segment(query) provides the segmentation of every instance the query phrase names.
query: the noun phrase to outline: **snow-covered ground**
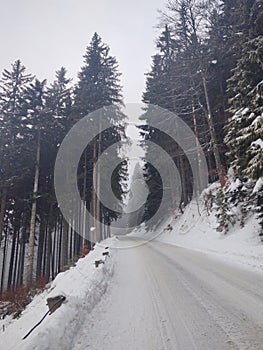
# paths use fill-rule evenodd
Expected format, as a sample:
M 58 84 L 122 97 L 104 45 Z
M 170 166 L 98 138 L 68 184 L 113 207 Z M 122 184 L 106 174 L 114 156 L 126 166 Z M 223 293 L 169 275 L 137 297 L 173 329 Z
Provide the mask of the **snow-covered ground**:
M 70 345 L 72 350 L 81 350 L 85 349 L 96 350 L 206 350 L 232 350 L 237 349 L 262 350 L 263 338 L 263 316 L 262 312 L 263 304 L 262 292 L 263 284 L 263 278 L 261 274 L 245 270 L 234 264 L 222 261 L 210 254 L 203 253 L 155 241 L 140 244 L 142 239 L 131 237 L 120 237 L 118 241 L 120 249 L 116 251 L 116 264 L 114 274 L 106 294 L 91 312 L 85 316 L 85 320 Z
M 97 319 L 96 306 L 109 286 L 115 265 L 120 263 L 114 258 L 118 256 L 116 248 L 125 246 L 125 242 L 121 236 L 120 239 L 111 238 L 96 246 L 85 258 L 79 260 L 76 266 L 65 272 L 58 275 L 49 288 L 35 298 L 22 314 L 21 319 L 13 320 L 10 316 L 0 321 L 0 350 L 70 350 L 70 344 L 74 343 L 77 348 L 82 346 L 87 340 L 82 324 L 91 320 L 86 317 L 91 313 L 93 319 Z M 206 256 L 211 255 L 211 259 L 222 260 L 233 266 L 237 264 L 242 265 L 241 267 L 259 272 L 263 272 L 263 244 L 259 239 L 258 233 L 259 227 L 253 214 L 249 219 L 243 229 L 237 224 L 225 235 L 216 231 L 216 219 L 214 213 L 208 214 L 202 202 L 192 201 L 185 210 L 184 214 L 176 218 L 171 215 L 153 232 L 145 232 L 145 228 L 138 229 L 129 235 L 134 237 L 127 238 L 127 249 L 134 241 L 134 246 L 141 246 L 140 241 L 150 241 L 154 236 L 157 241 L 190 249 L 189 254 L 194 250 L 193 257 L 199 252 L 204 252 Z M 66 300 L 56 312 L 47 316 L 41 324 L 25 340 L 21 339 L 41 318 L 48 310 L 46 303 L 46 298 L 64 294 Z M 94 260 L 105 259 L 105 263 L 95 269 Z M 110 257 L 102 256 L 106 246 L 110 247 Z M 113 297 L 117 295 L 118 277 L 117 273 L 114 284 L 116 288 Z M 108 307 L 106 302 L 100 307 L 102 316 L 104 307 Z M 136 277 L 141 266 L 137 258 L 137 268 Z M 172 227 L 172 231 L 164 230 L 169 223 Z M 77 333 L 81 338 L 78 343 L 76 339 Z M 131 251 L 131 265 L 133 258 L 132 249 Z M 142 276 L 140 283 L 146 278 Z M 122 259 L 127 259 L 125 253 Z M 126 291 L 133 295 L 133 291 Z M 131 273 L 134 270 L 130 265 Z M 93 338 L 97 336 L 94 332 Z
M 186 208 L 184 214 L 176 218 L 172 216 L 168 217 L 156 231 L 154 234 L 151 232 L 146 233 L 144 228 L 139 229 L 131 234 L 145 239 L 157 236 L 156 239 L 163 242 L 187 248 L 212 254 L 223 260 L 241 264 L 246 268 L 263 272 L 263 243 L 259 238 L 259 225 L 254 214 L 250 217 L 242 229 L 238 223 L 232 227 L 226 235 L 215 230 L 217 226 L 215 215 L 213 211 L 209 216 L 201 200 L 197 205 L 197 201 L 192 201 Z M 172 231 L 164 230 L 169 223 L 173 227 Z
M 86 257 L 79 260 L 76 265 L 65 272 L 59 274 L 51 284 L 50 287 L 41 294 L 35 297 L 18 320 L 13 320 L 11 316 L 6 317 L 4 320 L 0 320 L 0 349 L 3 350 L 53 350 L 57 349 L 70 350 L 68 346 L 77 330 L 81 325 L 86 313 L 89 313 L 99 301 L 106 290 L 111 276 L 113 274 L 114 260 L 110 250 L 110 256 L 103 256 L 102 252 L 107 251 L 106 247 L 110 246 L 111 240 L 110 239 L 96 245 L 94 250 L 89 253 Z M 48 310 L 46 303 L 46 299 L 50 297 L 54 297 L 62 294 L 66 299 L 59 309 L 52 314 L 47 316 L 39 326 L 24 340 L 21 340 L 33 326 L 38 323 L 43 316 Z M 101 259 L 105 262 L 96 268 L 94 262 Z

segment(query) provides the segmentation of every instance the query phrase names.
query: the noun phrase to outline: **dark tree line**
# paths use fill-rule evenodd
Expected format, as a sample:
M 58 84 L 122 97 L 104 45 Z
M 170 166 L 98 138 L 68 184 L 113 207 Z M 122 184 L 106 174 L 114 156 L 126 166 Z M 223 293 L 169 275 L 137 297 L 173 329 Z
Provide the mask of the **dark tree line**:
M 54 187 L 54 168 L 57 152 L 63 139 L 73 125 L 85 115 L 102 107 L 113 104 L 120 109 L 122 99 L 117 60 L 109 52 L 109 47 L 103 43 L 99 35 L 95 33 L 85 53 L 83 65 L 78 75 L 77 84 L 73 87 L 64 67 L 58 70 L 54 82 L 48 86 L 46 80 L 40 81 L 27 72 L 20 59 L 13 63 L 10 70 L 4 70 L 0 82 L 0 238 L 1 247 L 0 252 L 1 293 L 8 288 L 14 290 L 24 284 L 29 288 L 39 279 L 51 280 L 84 252 L 91 250 L 94 243 L 75 232 L 63 217 L 58 207 Z M 125 138 L 123 126 L 124 115 L 120 112 L 117 119 L 112 121 L 112 128 L 97 136 L 86 148 L 79 162 L 78 175 L 79 191 L 87 209 L 103 223 L 96 228 L 96 240 L 102 239 L 110 235 L 109 225 L 116 217 L 116 213 L 103 207 L 95 196 L 92 182 L 95 163 L 101 153 L 110 145 Z M 115 172 L 112 182 L 116 194 L 120 199 L 124 190 L 121 185 L 126 176 L 126 164 L 122 163 Z M 96 174 L 97 182 L 102 181 L 107 172 L 101 171 Z M 84 219 L 84 213 L 80 213 L 77 219 L 81 226 Z M 94 226 L 91 222 L 84 226 L 90 228 Z M 114 157 L 118 158 L 117 150 Z
M 234 169 L 236 180 L 240 181 L 240 192 L 236 193 L 224 192 L 224 198 L 220 205 L 222 207 L 231 200 L 242 204 L 240 209 L 245 212 L 246 203 L 250 203 L 250 210 L 258 211 L 262 227 L 262 171 L 263 167 L 262 140 L 263 131 L 262 112 L 262 88 L 263 74 L 262 57 L 263 11 L 262 2 L 257 0 L 209 0 L 205 1 L 193 0 L 169 0 L 165 9 L 160 16 L 160 27 L 162 31 L 156 42 L 157 53 L 153 56 L 151 70 L 146 76 L 146 88 L 143 94 L 143 103 L 157 105 L 175 113 L 190 126 L 200 142 L 208 164 L 210 181 L 220 181 L 222 188 L 226 186 L 226 174 L 230 166 Z M 172 145 L 172 141 L 152 129 L 146 132 L 142 131 L 146 139 L 156 142 L 169 151 L 181 174 L 182 196 L 181 202 L 175 204 L 182 209 L 194 196 L 191 184 L 191 171 L 185 155 L 177 144 Z M 155 185 L 156 191 L 150 194 L 146 205 L 145 218 L 151 216 L 161 197 L 160 181 L 158 171 L 149 165 L 146 170 L 148 185 Z M 167 129 L 175 127 L 172 120 L 164 120 L 160 115 L 155 122 L 166 125 Z M 146 112 L 142 119 L 151 124 L 153 114 Z M 238 193 L 242 194 L 237 201 Z M 171 176 L 171 183 L 175 180 Z M 227 221 L 226 216 L 222 221 Z
M 146 87 L 142 100 L 148 106 L 143 117 L 150 126 L 152 121 L 151 105 L 157 105 L 177 114 L 192 130 L 200 142 L 208 164 L 210 181 L 220 181 L 221 187 L 216 199 L 220 227 L 224 230 L 233 218 L 228 214 L 230 205 L 240 206 L 241 221 L 245 222 L 248 212 L 256 210 L 263 231 L 263 153 L 262 91 L 263 71 L 263 9 L 261 0 L 168 0 L 166 9 L 160 14 L 161 33 L 156 42 L 156 53 L 153 57 L 150 71 L 146 76 Z M 109 47 L 102 42 L 100 37 L 95 33 L 85 53 L 83 65 L 78 75 L 77 84 L 73 87 L 64 67 L 57 71 L 55 81 L 49 85 L 28 73 L 19 59 L 10 68 L 3 71 L 0 83 L 0 253 L 1 293 L 6 289 L 16 290 L 22 283 L 29 287 L 41 278 L 50 280 L 85 251 L 92 248 L 93 243 L 73 230 L 59 210 L 54 188 L 54 166 L 59 146 L 71 127 L 85 115 L 102 107 L 113 104 L 118 108 L 122 105 L 122 99 L 117 60 L 109 54 Z M 77 225 L 88 230 L 94 229 L 98 241 L 110 235 L 110 223 L 118 217 L 115 211 L 102 206 L 94 191 L 93 176 L 99 190 L 107 174 L 107 169 L 95 170 L 95 162 L 108 147 L 124 138 L 124 117 L 120 108 L 110 128 L 95 136 L 83 152 L 78 169 L 78 186 L 81 197 L 90 213 L 102 223 L 88 222 L 84 213 L 78 213 Z M 178 168 L 181 177 L 182 195 L 180 203 L 174 203 L 174 193 L 170 192 L 170 200 L 159 217 L 168 213 L 170 203 L 175 204 L 182 212 L 187 203 L 199 193 L 193 193 L 193 178 L 187 155 L 171 138 L 155 129 L 143 125 L 141 131 L 145 138 L 156 143 L 166 150 Z M 157 210 L 163 195 L 161 176 L 151 164 L 146 164 L 146 178 L 150 191 L 141 221 L 150 219 Z M 114 172 L 111 181 L 117 198 L 121 198 L 124 190 L 122 184 L 126 178 L 127 166 L 123 161 Z M 174 120 L 155 115 L 154 125 L 164 125 L 168 129 L 177 129 Z M 238 190 L 232 191 L 227 188 L 227 170 L 232 167 Z M 165 160 L 160 157 L 157 161 L 162 169 L 167 169 Z M 168 174 L 171 189 L 175 180 L 173 174 Z M 117 149 L 111 161 L 119 158 Z M 150 159 L 146 149 L 145 160 Z

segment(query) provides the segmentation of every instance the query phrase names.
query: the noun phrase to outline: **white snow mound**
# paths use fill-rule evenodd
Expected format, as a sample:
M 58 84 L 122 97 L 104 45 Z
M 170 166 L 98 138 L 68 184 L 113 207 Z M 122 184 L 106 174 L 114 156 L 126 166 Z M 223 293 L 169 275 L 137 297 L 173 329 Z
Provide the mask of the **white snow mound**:
M 112 251 L 110 248 L 110 256 L 103 256 L 102 254 L 111 239 L 108 239 L 99 244 L 96 244 L 95 249 L 89 253 L 86 257 L 79 260 L 75 266 L 64 272 L 59 274 L 51 284 L 50 288 L 34 298 L 24 311 L 18 320 L 13 320 L 9 317 L 0 321 L 1 333 L 1 340 L 0 349 L 5 350 L 63 350 L 70 350 L 70 344 L 85 317 L 86 314 L 90 312 L 99 301 L 106 290 L 110 279 L 113 273 L 114 263 L 114 259 L 112 256 Z M 33 326 L 38 323 L 43 316 L 48 310 L 46 303 L 46 299 L 53 296 L 64 295 L 66 299 L 61 306 L 53 313 L 47 316 L 41 324 L 24 340 L 21 340 Z M 96 268 L 94 262 L 101 259 L 105 262 Z

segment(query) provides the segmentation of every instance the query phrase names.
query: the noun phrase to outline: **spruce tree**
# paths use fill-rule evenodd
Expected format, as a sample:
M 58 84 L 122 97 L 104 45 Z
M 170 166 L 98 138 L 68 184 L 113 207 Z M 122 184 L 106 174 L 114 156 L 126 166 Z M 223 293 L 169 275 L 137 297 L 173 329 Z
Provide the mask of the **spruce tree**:
M 90 45 L 87 48 L 84 58 L 84 64 L 78 75 L 79 79 L 75 89 L 74 100 L 74 112 L 77 113 L 79 117 L 83 117 L 88 113 L 108 105 L 117 104 L 122 103 L 121 88 L 119 81 L 120 74 L 118 71 L 118 65 L 115 57 L 111 56 L 109 53 L 109 47 L 103 43 L 101 38 L 96 32 L 92 38 Z
M 236 175 L 242 182 L 246 182 L 250 185 L 247 189 L 247 198 L 254 199 L 254 209 L 259 212 L 262 208 L 262 195 L 261 187 L 257 184 L 261 183 L 263 175 L 263 143 L 262 139 L 263 129 L 263 103 L 262 93 L 263 89 L 263 48 L 262 25 L 259 24 L 263 12 L 258 1 L 243 1 L 240 5 L 241 11 L 240 16 L 247 20 L 239 24 L 239 29 L 242 34 L 240 42 L 241 46 L 239 52 L 239 56 L 231 78 L 228 80 L 228 88 L 230 99 L 229 104 L 230 106 L 229 111 L 231 115 L 226 126 L 226 134 L 225 141 L 229 149 L 228 153 L 230 164 L 236 171 Z M 241 204 L 245 209 L 247 205 L 247 199 Z M 259 213 L 259 219 L 262 226 L 261 216 Z
M 238 172 L 241 177 L 247 177 L 253 179 L 257 179 L 262 176 L 263 163 L 262 150 L 262 142 L 261 138 L 263 129 L 262 116 L 263 109 L 262 104 L 263 74 L 263 40 L 261 37 L 248 41 L 244 47 L 243 54 L 236 67 L 233 75 L 229 81 L 229 90 L 233 96 L 230 101 L 230 111 L 232 115 L 226 128 L 227 134 L 225 140 L 229 148 L 229 156 L 231 160 L 231 165 L 237 168 Z
M 69 85 L 72 80 L 66 77 L 67 72 L 65 68 L 61 67 L 56 73 L 56 77 L 54 81 L 51 86 L 47 88 L 46 97 L 46 108 L 51 112 L 53 116 L 60 117 L 62 118 L 70 115 L 71 111 L 72 101 L 72 89 Z
M 6 209 L 6 203 L 8 194 L 14 186 L 18 179 L 24 176 L 23 167 L 21 163 L 21 143 L 23 143 L 23 136 L 21 130 L 21 125 L 22 121 L 21 112 L 25 96 L 25 90 L 28 85 L 33 79 L 32 75 L 26 73 L 26 69 L 19 59 L 12 64 L 12 70 L 4 70 L 0 82 L 0 116 L 1 120 L 0 131 L 0 159 L 1 163 L 0 180 L 1 201 L 0 222 L 0 242 L 2 236 L 3 222 Z
M 46 132 L 46 128 L 45 119 L 46 115 L 44 111 L 45 97 L 45 89 L 46 81 L 40 81 L 36 79 L 27 89 L 25 96 L 25 101 L 23 108 L 25 129 L 27 129 L 26 134 L 28 141 L 28 147 L 31 142 L 34 144 L 32 156 L 33 162 L 31 165 L 34 169 L 33 189 L 32 194 L 32 201 L 30 225 L 29 240 L 27 261 L 26 282 L 27 287 L 31 287 L 33 279 L 34 250 L 35 244 L 36 214 L 37 216 L 37 201 L 39 197 L 39 180 L 40 168 L 41 146 L 41 142 Z
M 115 114 L 114 120 L 110 120 L 113 128 L 97 135 L 86 149 L 80 162 L 84 171 L 79 176 L 82 181 L 83 195 L 83 199 L 93 216 L 102 221 L 109 223 L 112 219 L 116 217 L 114 213 L 106 208 L 102 208 L 95 194 L 92 179 L 95 168 L 95 163 L 98 158 L 104 151 L 108 147 L 112 144 L 121 140 L 124 134 L 122 124 L 124 117 L 119 108 L 122 104 L 122 99 L 120 81 L 120 75 L 116 58 L 110 55 L 110 50 L 108 46 L 103 43 L 99 35 L 95 32 L 84 56 L 84 64 L 81 69 L 78 76 L 78 82 L 74 90 L 74 103 L 72 109 L 74 118 L 78 120 L 91 112 L 110 105 L 114 105 L 120 111 Z M 107 172 L 101 170 L 95 175 L 98 191 L 100 191 L 100 185 L 103 180 L 103 176 L 107 176 Z M 121 187 L 116 184 L 121 184 L 122 175 L 121 175 L 123 168 L 115 174 L 113 187 L 118 188 L 121 193 Z M 102 226 L 96 228 L 97 237 L 101 238 L 104 234 L 101 232 Z M 102 112 L 100 118 L 109 118 L 108 114 Z M 93 126 L 90 120 L 89 128 L 92 130 Z M 92 123 L 101 123 L 102 120 L 97 120 Z M 118 153 L 116 150 L 115 158 L 118 159 Z

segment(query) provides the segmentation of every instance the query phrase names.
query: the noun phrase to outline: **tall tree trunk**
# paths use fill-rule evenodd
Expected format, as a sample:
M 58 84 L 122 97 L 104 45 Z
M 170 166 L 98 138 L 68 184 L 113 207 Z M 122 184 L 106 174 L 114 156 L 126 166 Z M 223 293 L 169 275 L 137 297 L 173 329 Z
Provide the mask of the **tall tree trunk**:
M 49 209 L 49 213 L 47 223 L 47 246 L 45 260 L 46 258 L 46 270 L 45 275 L 50 281 L 52 262 L 52 235 L 51 235 L 53 228 L 53 211 L 54 203 L 51 203 Z
M 42 277 L 41 271 L 42 271 L 43 254 L 43 250 L 45 234 L 46 220 L 45 216 L 42 216 L 40 220 L 41 220 L 40 224 L 39 233 L 38 245 L 37 258 L 36 278 Z
M 62 266 L 64 267 L 68 262 L 68 241 L 69 229 L 69 225 L 67 221 L 66 221 L 64 217 L 63 218 L 63 229 L 62 246 Z
M 59 232 L 58 249 L 57 260 L 58 272 L 62 271 L 61 270 L 61 262 L 62 244 L 63 227 L 63 218 L 61 215 L 60 219 Z
M 211 107 L 208 93 L 206 80 L 204 72 L 202 70 L 202 80 L 205 96 L 207 108 L 207 119 L 210 133 L 211 139 L 213 146 L 213 151 L 215 159 L 217 171 L 218 172 L 219 180 L 222 186 L 223 186 L 224 182 L 224 177 L 221 160 L 216 137 L 214 125 L 212 117 Z
M 31 214 L 30 226 L 29 243 L 28 251 L 27 268 L 27 273 L 26 284 L 28 288 L 32 285 L 33 277 L 33 272 L 34 254 L 35 232 L 36 213 L 37 205 L 37 198 L 39 178 L 40 156 L 40 129 L 38 129 L 37 136 L 36 160 L 35 171 L 34 181 L 33 196 L 33 200 Z
M 96 243 L 97 239 L 97 234 L 96 215 L 96 207 L 97 209 L 96 202 L 96 196 L 95 189 L 97 186 L 97 175 L 95 166 L 96 162 L 97 155 L 96 144 L 96 140 L 94 140 L 93 151 L 93 182 L 92 201 L 92 214 L 94 219 L 93 222 L 93 231 L 91 232 L 92 242 L 95 243 Z
M 83 237 L 82 245 L 84 245 L 84 242 L 87 237 L 88 237 L 87 226 L 86 207 L 87 200 L 86 196 L 87 178 L 87 149 L 85 149 L 84 156 L 84 177 L 82 198 L 83 204 L 82 223 L 82 239 Z
M 12 287 L 12 280 L 14 265 L 15 255 L 16 241 L 17 237 L 17 233 L 16 228 L 13 233 L 12 245 L 11 250 L 11 254 L 9 264 L 9 269 L 8 278 L 7 287 L 8 289 Z
M 199 136 L 197 124 L 197 119 L 195 107 L 193 97 L 192 99 L 192 104 L 193 122 L 194 126 L 195 138 L 197 154 L 197 164 L 198 162 L 197 168 L 198 166 L 197 170 L 198 178 L 197 176 L 198 182 L 196 188 L 196 193 L 194 193 L 194 195 L 198 200 L 200 193 L 200 189 L 202 189 L 204 188 L 203 179 L 201 175 L 200 169 L 201 167 L 201 157 L 199 145 Z
M 46 270 L 46 261 L 47 263 L 46 258 L 47 245 L 48 229 L 48 222 L 46 222 L 45 229 L 44 241 L 43 246 L 43 259 L 41 271 L 41 276 L 45 276 Z
M 56 251 L 57 235 L 57 219 L 54 226 L 54 232 L 53 236 L 52 249 L 51 255 L 52 255 L 51 269 L 51 273 L 52 281 L 55 277 L 56 271 L 56 265 L 55 267 L 56 259 Z
M 96 187 L 97 193 L 96 213 L 96 216 L 98 221 L 97 228 L 98 232 L 97 233 L 97 238 L 99 242 L 102 238 L 102 234 L 101 213 L 101 206 L 100 195 L 101 179 L 100 168 L 100 164 L 98 161 L 97 172 L 97 189 Z M 101 114 L 99 117 L 99 130 L 98 149 L 98 154 L 97 158 L 99 161 L 99 158 L 101 154 L 101 144 L 102 140 L 101 129 Z
M 69 251 L 69 258 L 71 262 L 73 258 L 73 236 L 74 234 L 72 226 L 70 226 L 70 236 Z
M 24 269 L 25 253 L 26 235 L 26 215 L 23 215 L 22 226 L 22 231 L 20 245 L 20 253 L 19 264 L 18 281 L 17 285 L 22 285 L 24 281 Z
M 188 200 L 186 199 L 188 198 L 187 193 L 185 177 L 184 169 L 184 165 L 183 158 L 184 154 L 182 153 L 181 155 L 181 148 L 177 147 L 178 151 L 178 157 L 177 155 L 178 161 L 178 165 L 181 178 L 182 194 L 181 198 L 181 202 L 179 203 L 178 204 L 181 211 L 183 213 L 182 204 L 186 205 Z M 173 88 L 172 93 L 174 94 L 172 95 L 173 111 L 176 112 L 175 92 Z M 177 139 L 178 132 L 177 125 L 175 121 L 175 133 Z
M 18 256 L 19 250 L 19 229 L 18 227 L 17 234 L 16 246 L 15 259 L 13 275 L 13 280 L 12 284 L 15 290 L 17 287 L 17 282 L 16 284 L 18 272 L 18 262 L 19 254 Z
M 0 294 L 2 294 L 4 290 L 4 285 L 5 273 L 6 257 L 8 241 L 7 238 L 7 233 L 6 231 L 5 237 L 4 248 L 2 264 L 1 279 Z
M 22 276 L 23 272 L 22 273 L 23 269 L 24 259 L 23 260 L 24 248 L 25 242 L 23 240 L 23 227 L 22 230 L 21 237 L 19 243 L 20 246 L 19 251 L 18 266 L 18 270 L 16 278 L 16 285 L 19 286 L 23 284 Z
M 50 274 L 51 258 L 51 228 L 48 224 L 47 231 L 46 241 L 45 258 L 45 272 L 44 276 L 48 279 L 48 282 L 50 278 Z
M 2 233 L 4 225 L 4 219 L 6 208 L 7 192 L 7 187 L 4 187 L 2 191 L 1 203 L 0 216 L 0 244 L 2 240 Z

